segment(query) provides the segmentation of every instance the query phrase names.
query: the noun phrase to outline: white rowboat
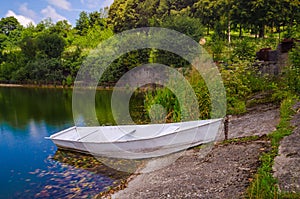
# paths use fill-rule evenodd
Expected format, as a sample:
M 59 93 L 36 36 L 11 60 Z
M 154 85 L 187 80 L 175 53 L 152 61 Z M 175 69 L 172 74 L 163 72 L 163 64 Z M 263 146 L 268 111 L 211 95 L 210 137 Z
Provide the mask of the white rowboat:
M 62 148 L 92 154 L 98 156 L 126 159 L 139 159 L 157 157 L 180 151 L 185 149 L 205 143 L 213 142 L 217 136 L 222 119 L 212 119 L 208 120 L 204 120 L 184 122 L 177 123 L 161 124 L 135 125 L 108 126 L 86 127 L 72 127 L 52 135 L 47 139 L 50 139 L 56 144 L 58 148 Z

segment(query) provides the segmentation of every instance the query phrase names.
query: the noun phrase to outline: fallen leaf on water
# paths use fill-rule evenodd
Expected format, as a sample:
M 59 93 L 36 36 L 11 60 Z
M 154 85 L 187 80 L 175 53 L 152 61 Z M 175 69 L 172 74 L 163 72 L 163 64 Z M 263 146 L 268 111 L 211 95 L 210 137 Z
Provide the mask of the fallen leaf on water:
M 52 189 L 52 186 L 51 185 L 47 185 L 43 188 L 48 189 Z

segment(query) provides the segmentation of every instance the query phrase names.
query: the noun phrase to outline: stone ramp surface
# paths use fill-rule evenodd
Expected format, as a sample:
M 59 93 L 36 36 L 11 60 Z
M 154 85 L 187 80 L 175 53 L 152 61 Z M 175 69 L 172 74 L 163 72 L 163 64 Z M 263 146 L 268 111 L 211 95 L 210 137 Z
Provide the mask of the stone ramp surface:
M 180 157 L 177 161 L 165 168 L 149 173 L 140 174 L 130 182 L 127 188 L 114 194 L 112 198 L 128 199 L 137 198 L 201 198 L 205 199 L 210 198 L 219 198 L 226 199 L 243 198 L 243 195 L 250 183 L 251 179 L 259 164 L 259 157 L 263 151 L 267 150 L 269 145 L 266 141 L 252 141 L 252 142 L 221 145 L 215 146 L 209 155 L 201 159 L 201 152 L 196 149 L 192 149 L 186 152 L 184 156 Z
M 255 135 L 262 136 L 262 135 L 272 133 L 275 129 L 276 131 L 276 127 L 279 122 L 280 118 L 280 113 L 279 108 L 277 105 L 269 104 L 264 104 L 262 105 L 258 105 L 248 110 L 248 113 L 242 115 L 232 116 L 229 121 L 229 127 L 228 138 L 230 139 L 234 138 L 251 136 Z
M 274 176 L 278 179 L 279 185 L 280 190 L 284 192 L 300 192 L 300 103 L 297 103 L 294 108 L 297 112 L 291 121 L 291 125 L 295 127 L 293 134 L 284 138 L 280 143 L 279 152 L 279 156 L 276 157 L 273 169 L 274 171 Z

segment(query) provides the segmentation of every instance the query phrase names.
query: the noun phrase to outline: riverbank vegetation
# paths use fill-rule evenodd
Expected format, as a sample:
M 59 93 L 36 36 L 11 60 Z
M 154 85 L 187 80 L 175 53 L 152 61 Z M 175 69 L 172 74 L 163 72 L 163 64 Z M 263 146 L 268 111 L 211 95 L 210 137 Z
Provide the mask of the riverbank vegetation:
M 210 54 L 221 72 L 227 95 L 227 104 L 228 114 L 244 113 L 250 97 L 260 92 L 265 93 L 271 92 L 272 100 L 283 99 L 287 90 L 298 94 L 300 86 L 299 73 L 299 46 L 289 53 L 291 61 L 277 77 L 263 74 L 256 68 L 252 67 L 255 60 L 255 54 L 259 49 L 268 47 L 276 49 L 282 38 L 299 38 L 300 34 L 300 6 L 297 1 L 289 0 L 280 1 L 276 0 L 245 1 L 209 0 L 174 1 L 166 0 L 115 0 L 111 7 L 88 13 L 81 12 L 74 27 L 66 21 L 59 21 L 55 23 L 50 19 L 45 19 L 35 26 L 31 25 L 24 27 L 13 17 L 8 17 L 0 19 L 0 83 L 11 83 L 41 85 L 45 84 L 71 86 L 83 61 L 89 53 L 93 49 L 102 41 L 125 30 L 148 26 L 164 27 L 176 30 L 189 36 L 198 42 L 202 37 L 202 45 Z M 127 53 L 114 61 L 103 75 L 99 84 L 113 86 L 123 74 L 135 67 L 145 63 L 159 63 L 167 65 L 182 71 L 192 86 L 199 100 L 201 118 L 210 118 L 209 113 L 211 109 L 209 94 L 201 77 L 193 70 L 182 70 L 182 68 L 191 68 L 186 61 L 174 54 L 160 50 L 146 49 Z M 168 120 L 173 121 L 180 120 L 179 106 L 173 106 L 174 100 L 170 100 L 173 96 L 168 89 L 161 90 L 155 95 L 146 97 L 146 108 L 161 100 L 160 95 L 170 97 L 164 101 L 173 103 L 166 105 Z

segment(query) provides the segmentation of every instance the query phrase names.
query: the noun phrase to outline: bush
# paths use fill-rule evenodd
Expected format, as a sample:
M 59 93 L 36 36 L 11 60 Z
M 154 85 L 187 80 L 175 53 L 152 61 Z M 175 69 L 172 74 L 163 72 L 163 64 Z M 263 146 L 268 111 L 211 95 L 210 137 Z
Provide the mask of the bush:
M 246 39 L 241 39 L 243 40 L 239 40 L 233 45 L 235 46 L 233 51 L 232 58 L 234 60 L 238 59 L 239 60 L 253 60 L 255 57 L 255 50 L 254 46 L 250 41 Z
M 289 58 L 291 62 L 291 64 L 290 66 L 286 68 L 285 73 L 284 79 L 286 83 L 288 88 L 293 92 L 300 94 L 300 45 L 297 45 L 289 54 Z
M 145 103 L 145 107 L 149 114 L 153 105 L 158 104 L 162 105 L 166 110 L 166 116 L 165 120 L 168 122 L 177 122 L 182 121 L 191 120 L 191 118 L 196 119 L 206 119 L 210 118 L 211 104 L 209 92 L 206 86 L 204 81 L 201 77 L 199 73 L 194 70 L 190 70 L 187 79 L 192 87 L 195 93 L 198 103 L 200 118 L 195 118 L 194 113 L 196 108 L 190 105 L 184 107 L 180 107 L 180 104 L 178 99 L 186 97 L 186 90 L 182 89 L 179 84 L 176 89 L 180 90 L 179 95 L 181 96 L 176 96 L 172 91 L 167 88 L 162 88 L 155 91 L 150 91 L 146 94 Z M 182 115 L 181 108 L 185 110 L 188 115 Z

